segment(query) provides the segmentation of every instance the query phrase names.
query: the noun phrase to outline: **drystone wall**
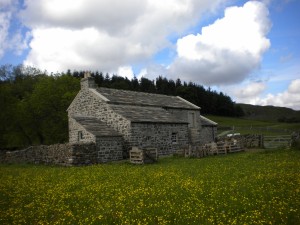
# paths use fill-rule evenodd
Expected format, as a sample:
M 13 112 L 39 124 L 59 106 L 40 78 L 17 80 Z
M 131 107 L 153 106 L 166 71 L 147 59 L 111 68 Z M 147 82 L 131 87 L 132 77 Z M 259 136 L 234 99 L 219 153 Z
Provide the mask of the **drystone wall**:
M 150 147 L 157 148 L 159 155 L 170 155 L 176 153 L 177 150 L 188 144 L 188 124 L 164 124 L 142 123 L 132 123 L 130 145 L 135 146 L 142 149 Z M 172 142 L 172 134 L 176 134 L 176 139 L 177 137 L 176 143 Z
M 59 144 L 47 146 L 32 146 L 28 148 L 22 150 L 14 151 L 8 151 L 4 154 L 2 154 L 0 162 L 5 163 L 22 163 L 45 164 L 50 164 L 67 166 L 78 165 L 87 165 L 101 163 L 116 160 L 122 160 L 122 147 L 119 140 L 105 140 L 98 146 L 94 143 L 70 144 Z M 107 141 L 110 144 L 106 144 Z
M 6 152 L 5 158 L 5 162 L 10 163 L 24 163 L 47 164 L 53 164 L 64 165 L 69 163 L 69 159 L 71 156 L 71 146 L 67 144 L 56 144 L 58 145 L 44 146 L 45 145 L 37 146 L 32 146 L 22 150 L 14 151 L 10 151 Z
M 0 163 L 5 163 L 6 155 L 6 151 L 4 150 L 0 150 Z

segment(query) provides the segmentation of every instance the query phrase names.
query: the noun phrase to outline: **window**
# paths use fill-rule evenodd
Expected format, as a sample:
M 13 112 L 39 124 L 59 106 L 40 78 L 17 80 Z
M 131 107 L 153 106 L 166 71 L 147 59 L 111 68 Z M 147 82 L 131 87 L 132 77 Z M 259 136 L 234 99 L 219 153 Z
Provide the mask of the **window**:
M 176 136 L 178 136 L 176 132 L 172 132 L 171 136 L 171 140 L 172 144 L 177 144 L 178 140 L 178 137 Z
M 83 135 L 82 131 L 78 131 L 78 141 L 79 141 L 83 139 Z

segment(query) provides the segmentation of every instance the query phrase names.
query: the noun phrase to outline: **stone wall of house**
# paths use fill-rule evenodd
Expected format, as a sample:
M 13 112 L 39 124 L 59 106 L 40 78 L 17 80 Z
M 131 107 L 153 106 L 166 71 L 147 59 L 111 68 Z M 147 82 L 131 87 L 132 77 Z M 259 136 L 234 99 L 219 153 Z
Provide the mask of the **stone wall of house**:
M 130 145 L 135 146 L 141 148 L 154 147 L 158 149 L 158 155 L 170 155 L 176 153 L 177 150 L 188 144 L 188 124 L 169 124 L 137 123 L 132 123 Z M 175 133 L 177 137 L 177 142 L 172 144 L 172 133 Z
M 100 163 L 122 159 L 122 142 L 118 139 L 123 139 L 120 137 L 106 137 L 98 141 L 97 147 L 95 143 L 59 144 L 47 146 L 32 146 L 22 150 L 14 151 L 8 151 L 4 154 L 2 154 L 0 162 L 5 163 L 22 163 L 45 164 L 49 164 L 69 166 L 76 165 L 87 165 Z
M 189 136 L 188 136 L 190 144 L 196 145 L 200 145 L 202 143 L 201 136 L 201 128 L 200 111 L 198 110 L 177 109 L 166 109 L 170 112 L 175 115 L 182 120 L 186 122 L 190 122 L 188 118 L 189 117 L 188 115 L 189 113 L 193 113 L 194 115 L 194 121 L 193 125 L 189 124 Z
M 98 156 L 97 149 L 95 143 L 83 143 L 81 144 L 72 144 L 71 147 L 71 155 L 69 159 L 69 165 L 87 165 L 96 164 L 98 163 L 97 154 Z
M 191 114 L 191 112 L 195 114 L 195 127 L 201 128 L 200 111 L 198 110 L 179 109 L 167 108 L 169 109 L 165 109 L 169 112 L 175 115 L 176 115 L 176 117 L 181 119 L 182 120 L 186 122 L 190 122 L 188 120 L 188 115 L 189 111 Z
M 76 120 L 70 117 L 69 118 L 69 143 L 85 143 L 96 142 L 96 139 L 94 135 L 85 130 L 85 128 L 80 125 Z M 82 137 L 79 137 L 79 132 L 82 132 Z
M 217 127 L 211 126 L 204 126 L 206 127 L 202 127 L 201 132 L 201 144 L 205 144 L 210 142 L 214 142 L 217 135 Z
M 125 157 L 123 154 L 123 148 L 124 142 L 122 137 L 97 137 L 96 145 L 97 151 L 97 157 L 98 163 L 121 160 Z
M 92 116 L 99 119 L 104 122 L 115 130 L 122 134 L 125 140 L 129 140 L 130 132 L 130 121 L 124 117 L 114 112 L 104 100 L 101 100 L 94 89 L 85 89 L 85 90 L 81 90 L 72 103 L 68 110 L 69 117 L 76 115 L 88 116 Z M 73 130 L 72 124 L 71 124 L 70 130 Z

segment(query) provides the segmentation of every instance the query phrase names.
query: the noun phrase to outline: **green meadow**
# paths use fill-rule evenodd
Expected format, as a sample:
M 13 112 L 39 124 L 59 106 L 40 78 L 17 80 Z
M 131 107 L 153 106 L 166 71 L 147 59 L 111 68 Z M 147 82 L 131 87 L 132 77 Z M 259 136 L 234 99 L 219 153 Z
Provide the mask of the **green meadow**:
M 173 157 L 161 158 L 158 163 L 145 165 L 133 165 L 126 162 L 113 163 L 82 167 L 65 167 L 38 165 L 0 165 L 0 224 L 300 224 L 300 150 L 281 150 L 253 150 L 240 153 L 218 156 L 212 156 L 200 159 Z
M 274 135 L 289 135 L 293 133 L 294 132 L 300 132 L 300 123 L 286 123 L 274 121 L 258 120 L 247 119 L 243 118 L 225 117 L 208 115 L 206 117 L 218 123 L 218 134 L 222 134 L 222 132 L 225 132 L 234 129 L 233 133 L 234 132 L 244 134 L 253 134 Z

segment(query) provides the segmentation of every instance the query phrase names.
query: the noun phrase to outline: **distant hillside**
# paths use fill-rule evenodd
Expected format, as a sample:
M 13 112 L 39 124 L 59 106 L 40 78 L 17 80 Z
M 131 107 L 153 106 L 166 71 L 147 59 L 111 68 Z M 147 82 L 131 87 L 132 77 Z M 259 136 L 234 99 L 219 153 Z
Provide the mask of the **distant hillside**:
M 240 103 L 236 105 L 238 105 L 241 107 L 244 112 L 245 116 L 244 117 L 248 119 L 258 120 L 269 121 L 290 122 L 290 123 L 299 122 L 300 122 L 300 111 L 298 111 L 288 108 L 283 107 L 267 106 L 261 106 L 246 104 L 240 104 Z

